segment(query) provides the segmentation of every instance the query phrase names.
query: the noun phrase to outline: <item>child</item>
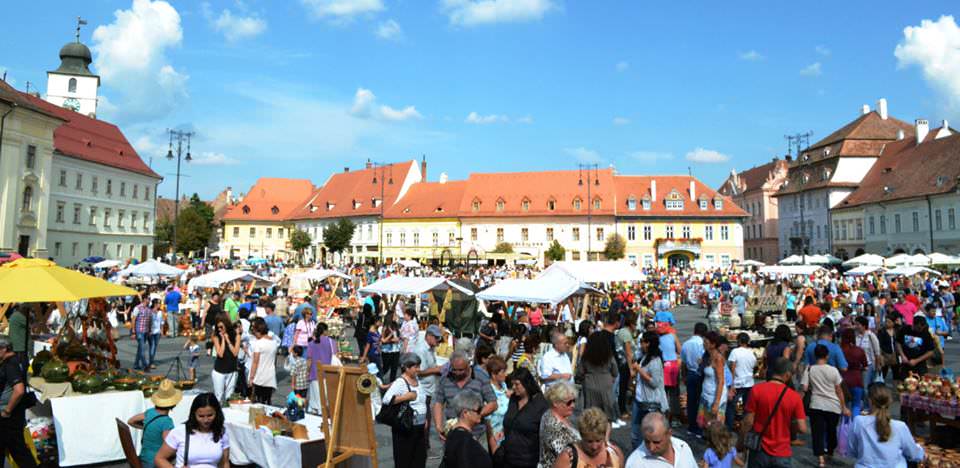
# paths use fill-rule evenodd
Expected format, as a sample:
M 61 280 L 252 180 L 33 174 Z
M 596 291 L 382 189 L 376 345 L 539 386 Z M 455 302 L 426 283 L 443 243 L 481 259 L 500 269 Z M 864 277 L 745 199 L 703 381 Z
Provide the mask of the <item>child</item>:
M 734 445 L 735 438 L 733 433 L 727 430 L 726 426 L 722 422 L 714 421 L 707 425 L 705 436 L 707 447 L 704 453 L 700 468 L 732 468 L 734 465 L 739 466 L 745 466 L 744 462 L 739 456 Z
M 188 350 L 190 357 L 188 368 L 189 375 L 190 380 L 196 381 L 196 369 L 198 365 L 200 351 L 200 347 L 198 343 L 196 334 L 190 334 L 183 348 Z
M 296 344 L 292 349 L 293 353 L 292 356 L 293 358 L 291 368 L 291 387 L 296 395 L 306 399 L 309 386 L 307 361 L 303 358 L 304 348 Z

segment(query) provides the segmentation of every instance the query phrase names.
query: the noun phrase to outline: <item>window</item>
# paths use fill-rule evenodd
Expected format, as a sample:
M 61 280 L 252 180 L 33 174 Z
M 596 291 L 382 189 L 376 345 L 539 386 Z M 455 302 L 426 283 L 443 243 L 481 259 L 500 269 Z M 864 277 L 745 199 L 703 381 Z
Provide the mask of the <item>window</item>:
M 547 207 L 549 211 L 554 211 L 556 208 L 556 202 L 554 199 L 550 199 L 547 203 Z
M 596 229 L 596 240 L 599 241 L 603 241 L 604 239 L 604 228 L 600 227 Z
M 57 202 L 56 215 L 56 222 L 61 223 L 65 222 L 64 221 L 64 215 L 65 203 L 61 202 Z
M 456 239 L 455 232 L 451 229 L 448 233 L 448 244 L 446 245 L 455 245 Z
M 521 205 L 522 211 L 526 212 L 529 211 L 530 203 L 529 199 L 524 199 L 522 200 Z
M 79 243 L 77 242 L 73 242 L 71 245 L 71 255 L 74 257 L 78 256 L 77 255 L 78 247 Z
M 476 199 L 472 201 L 472 211 L 475 212 L 479 211 L 480 207 L 480 201 Z
M 710 254 L 706 254 L 708 255 L 705 255 L 705 261 L 707 265 L 714 266 L 715 264 L 715 255 Z
M 267 227 L 265 231 L 265 238 L 270 239 L 272 238 L 272 228 Z
M 388 230 L 384 233 L 385 239 L 384 244 L 387 245 L 392 245 L 392 231 Z
M 57 258 L 58 257 L 61 255 L 61 242 L 55 242 L 54 247 L 54 254 Z
M 856 240 L 862 240 L 863 238 L 863 225 L 862 220 L 857 219 L 855 224 L 856 228 Z
M 504 211 L 505 205 L 505 201 L 502 199 L 498 199 L 496 202 L 496 211 L 500 212 Z
M 412 235 L 413 243 L 414 246 L 419 246 L 420 244 L 420 237 L 419 230 L 414 230 Z
M 580 229 L 579 227 L 576 227 L 572 228 L 572 235 L 573 241 L 579 241 L 580 239 Z
M 125 197 L 126 195 L 126 184 L 125 182 L 121 182 L 120 185 L 120 189 L 119 196 L 121 197 Z
M 645 210 L 650 210 L 651 206 L 651 201 L 648 199 L 643 199 L 642 202 L 642 208 Z
M 93 194 L 97 194 L 98 192 L 98 177 L 94 176 L 93 175 L 92 180 L 91 190 Z
M 406 242 L 406 232 L 401 230 L 399 234 L 399 241 L 401 246 L 404 246 Z
M 956 229 L 956 222 L 955 209 L 950 207 L 947 211 L 948 215 L 947 214 L 948 220 L 948 229 L 952 230 Z
M 77 173 L 76 178 L 75 189 L 79 191 L 83 190 L 82 180 L 82 175 L 81 173 Z
M 729 267 L 731 264 L 731 259 L 729 255 L 727 254 L 721 254 L 720 259 L 721 257 L 721 265 L 724 267 Z
M 125 211 L 123 210 L 118 210 L 117 225 L 118 228 L 123 228 L 124 226 Z
M 648 241 L 652 240 L 652 226 L 650 225 L 644 225 L 643 228 L 643 240 Z
M 634 241 L 636 238 L 636 230 L 635 226 L 628 226 L 627 229 L 627 240 L 630 241 Z
M 708 202 L 706 199 L 703 199 L 699 200 L 699 208 L 702 210 L 707 210 L 708 208 Z
M 841 233 L 840 240 L 847 240 L 848 234 L 847 222 L 845 221 L 841 223 Z
M 705 240 L 711 241 L 714 237 L 714 232 L 713 227 L 712 225 L 709 225 L 705 226 Z
M 552 227 L 548 227 L 547 229 L 546 227 L 546 240 L 549 241 L 553 241 L 554 239 L 554 231 Z
M 601 209 L 601 199 L 599 198 L 595 198 L 593 201 L 593 208 L 594 210 L 598 210 Z
M 143 229 L 145 230 L 149 230 L 150 228 L 149 222 L 150 220 L 150 215 L 148 212 L 144 212 L 142 217 L 143 221 Z
M 521 241 L 526 242 L 529 240 L 529 232 L 528 228 L 524 227 L 525 228 L 521 228 Z
M 895 224 L 894 228 L 894 232 L 897 233 L 901 233 L 901 218 L 900 214 L 895 214 L 894 217 L 894 224 Z
M 496 238 L 497 242 L 503 242 L 504 240 L 504 228 L 500 227 L 496 228 Z
M 868 219 L 868 230 L 870 236 L 875 235 L 875 218 L 871 215 Z
M 666 238 L 671 239 L 675 238 L 674 237 L 675 232 L 674 231 L 674 227 L 671 225 L 667 225 L 666 228 Z
M 685 224 L 682 228 L 682 237 L 685 239 L 690 239 L 691 237 L 691 226 Z
M 238 227 L 233 227 L 232 236 L 235 238 L 239 238 L 240 234 L 240 228 Z
M 635 211 L 637 207 L 636 199 L 632 197 L 630 197 L 627 202 L 627 206 L 629 211 Z
M 28 185 L 24 188 L 23 193 L 22 207 L 22 211 L 27 212 L 31 211 L 32 207 L 32 201 L 33 191 L 32 187 Z
M 285 239 L 284 234 L 284 228 L 278 228 L 277 231 L 277 235 L 278 239 Z
M 724 225 L 720 227 L 720 234 L 721 240 L 725 241 L 729 240 L 729 226 Z
M 144 191 L 144 199 L 146 200 L 150 200 L 150 196 L 151 190 L 149 186 L 145 186 Z
M 26 166 L 27 169 L 35 169 L 36 163 L 36 145 L 27 145 Z
M 107 196 L 112 195 L 112 180 L 108 179 L 107 181 L 106 190 L 106 194 L 109 195 Z
M 683 200 L 666 200 L 666 209 L 669 210 L 683 210 L 684 206 L 684 204 Z
M 643 257 L 643 265 L 645 268 L 649 268 L 654 266 L 654 258 L 652 254 L 644 254 Z
M 116 246 L 116 258 L 121 258 L 122 250 L 122 245 L 118 243 Z
M 579 211 L 581 208 L 581 199 L 579 198 L 575 198 L 573 201 L 573 206 L 575 210 Z
M 131 212 L 130 221 L 130 225 L 131 229 L 136 229 L 137 227 L 137 212 Z
M 470 229 L 470 233 L 471 241 L 477 241 L 478 239 L 478 230 L 475 226 Z
M 87 248 L 87 256 L 92 256 L 93 254 L 93 245 L 95 245 L 91 242 L 92 243 L 88 243 Z
M 913 232 L 919 232 L 919 214 L 916 210 L 912 214 L 912 222 Z
M 91 206 L 89 210 L 89 225 L 94 226 L 96 226 L 97 220 L 96 222 L 97 216 L 97 207 L 93 206 Z
M 255 238 L 256 236 L 256 228 L 254 227 L 250 227 L 249 230 L 249 238 Z
M 136 184 L 133 185 L 133 190 L 132 197 L 135 199 L 137 199 L 139 195 L 139 186 Z
M 880 215 L 879 220 L 879 224 L 880 234 L 886 234 L 886 222 L 885 215 Z
M 723 206 L 723 202 L 722 199 L 719 198 L 715 198 L 713 204 L 714 202 L 714 208 L 717 210 L 722 210 Z
M 104 219 L 103 226 L 106 227 L 110 227 L 111 223 L 111 209 L 109 208 L 104 208 Z
M 71 93 L 76 93 L 77 91 L 77 82 L 76 78 L 70 78 L 68 82 L 68 92 Z
M 438 246 L 439 244 L 439 233 L 435 231 L 433 232 L 432 233 L 432 245 L 434 246 Z
M 579 261 L 581 259 L 581 255 L 580 251 L 575 251 L 571 252 L 571 259 L 575 261 Z
M 840 239 L 840 233 L 839 222 L 837 221 L 833 221 L 833 238 L 836 239 Z
M 60 170 L 59 179 L 59 186 L 63 187 L 67 187 L 67 171 L 65 170 Z
M 80 224 L 81 222 L 81 217 L 82 205 L 78 204 L 74 204 L 73 211 L 73 224 Z
M 940 209 L 935 210 L 935 229 L 938 231 L 942 230 L 942 214 Z

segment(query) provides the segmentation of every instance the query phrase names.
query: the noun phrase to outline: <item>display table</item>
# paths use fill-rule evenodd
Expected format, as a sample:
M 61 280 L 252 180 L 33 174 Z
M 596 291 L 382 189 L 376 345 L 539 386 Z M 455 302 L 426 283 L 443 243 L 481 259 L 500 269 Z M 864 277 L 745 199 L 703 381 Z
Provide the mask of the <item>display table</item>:
M 50 399 L 58 446 L 60 466 L 69 466 L 98 463 L 126 459 L 117 432 L 115 417 L 125 421 L 130 417 L 144 411 L 144 398 L 141 390 L 60 397 Z
M 28 380 L 29 387 L 33 389 L 39 401 L 42 403 L 52 398 L 56 398 L 75 395 L 70 382 L 56 383 L 50 383 L 40 377 L 30 377 Z
M 297 423 L 306 426 L 309 440 L 299 440 L 284 436 L 274 436 L 268 428 L 255 429 L 249 423 L 249 408 L 253 405 L 237 405 L 223 409 L 226 423 L 225 427 L 230 440 L 230 460 L 232 464 L 243 465 L 255 464 L 260 467 L 269 468 L 315 467 L 324 461 L 326 451 L 321 426 L 321 417 L 309 415 Z M 283 411 L 279 408 L 265 407 L 265 411 L 268 415 L 274 411 Z

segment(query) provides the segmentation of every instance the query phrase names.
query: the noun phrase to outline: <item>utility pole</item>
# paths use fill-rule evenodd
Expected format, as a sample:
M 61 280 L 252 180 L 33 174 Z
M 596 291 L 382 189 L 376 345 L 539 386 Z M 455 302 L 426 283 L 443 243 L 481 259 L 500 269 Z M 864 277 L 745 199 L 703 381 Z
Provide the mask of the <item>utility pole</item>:
M 380 207 L 379 220 L 378 247 L 379 261 L 378 265 L 383 265 L 383 230 L 385 203 L 384 199 L 385 195 L 385 185 L 393 185 L 392 171 L 393 167 L 391 164 L 378 162 L 374 162 L 370 164 L 374 174 L 372 181 L 373 184 L 380 183 L 380 190 L 379 209 Z
M 809 139 L 813 134 L 812 130 L 805 133 L 797 133 L 793 135 L 785 135 L 784 137 L 787 141 L 787 154 L 796 156 L 798 160 L 802 149 L 809 146 Z
M 182 131 L 169 129 L 167 130 L 169 137 L 167 159 L 174 160 L 174 154 L 172 150 L 175 139 L 177 143 L 176 161 L 177 160 L 175 200 L 174 221 L 172 251 L 175 258 L 177 251 L 177 232 L 178 228 L 177 223 L 179 213 L 180 191 L 181 163 L 182 159 L 188 162 L 192 160 L 190 151 L 191 143 L 191 139 L 195 132 Z M 183 154 L 183 144 L 185 140 L 187 149 L 185 158 L 182 158 Z
M 590 164 L 579 164 L 580 176 L 579 175 L 578 186 L 584 186 L 583 172 L 586 170 L 587 176 L 587 180 L 586 184 L 587 188 L 587 199 L 588 211 L 587 215 L 588 219 L 588 227 L 587 236 L 588 242 L 587 257 L 587 261 L 590 261 L 592 246 L 592 207 L 591 186 L 595 185 L 599 186 L 599 169 L 598 164 L 594 163 Z M 591 170 L 594 175 L 594 184 L 590 183 Z

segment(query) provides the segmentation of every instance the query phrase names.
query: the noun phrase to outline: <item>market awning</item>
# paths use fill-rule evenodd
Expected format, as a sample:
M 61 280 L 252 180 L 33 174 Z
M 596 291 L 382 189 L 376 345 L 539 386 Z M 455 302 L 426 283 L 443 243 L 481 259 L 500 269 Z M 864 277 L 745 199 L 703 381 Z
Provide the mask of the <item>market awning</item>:
M 815 273 L 820 270 L 822 270 L 822 267 L 815 265 L 770 265 L 772 266 L 761 267 L 758 271 L 758 273 L 770 275 L 772 274 L 787 275 L 809 275 Z
M 601 294 L 601 292 L 590 286 L 563 275 L 553 275 L 534 279 L 505 279 L 476 294 L 478 299 L 490 301 L 497 301 L 558 304 L 573 295 L 592 293 Z
M 158 277 L 164 277 L 179 276 L 185 271 L 158 261 L 151 259 L 141 263 L 127 267 L 119 272 L 119 276 Z
M 409 260 L 403 259 L 405 260 L 399 260 L 397 263 L 406 268 L 420 268 L 421 266 L 422 265 L 418 262 L 414 260 Z
M 842 263 L 843 266 L 853 267 L 860 266 L 883 266 L 885 259 L 879 255 L 867 253 L 850 259 Z
M 136 296 L 138 291 L 72 270 L 60 267 L 51 261 L 39 259 L 19 259 L 0 266 L 0 303 L 46 302 L 76 301 L 86 298 L 122 296 Z
M 885 270 L 883 267 L 875 265 L 862 265 L 845 272 L 844 275 L 849 276 L 863 276 L 871 274 L 877 272 L 882 272 Z
M 647 277 L 637 268 L 625 261 L 599 261 L 595 262 L 579 261 L 561 261 L 552 263 L 539 277 L 541 278 L 559 274 L 572 278 L 583 283 L 635 282 L 644 281 Z
M 234 282 L 239 282 L 248 283 L 252 281 L 256 282 L 256 286 L 268 286 L 273 284 L 270 280 L 247 271 L 235 270 L 219 270 L 193 278 L 188 283 L 189 289 L 202 288 L 218 288 L 226 284 Z
M 934 252 L 928 256 L 931 265 L 956 265 L 960 264 L 960 257 Z
M 417 295 L 428 291 L 437 290 L 446 290 L 452 287 L 467 295 L 475 295 L 472 291 L 442 277 L 410 277 L 395 275 L 377 281 L 359 289 L 360 294 L 405 295 Z
M 118 260 L 104 260 L 91 266 L 96 269 L 103 269 L 112 268 L 118 266 L 122 264 L 122 262 Z
M 940 272 L 929 268 L 918 266 L 903 266 L 888 270 L 885 274 L 887 276 L 903 276 L 910 277 L 927 273 L 936 276 L 940 276 Z
M 885 264 L 888 266 L 923 266 L 930 265 L 931 259 L 925 255 L 921 254 L 910 255 L 903 253 L 892 256 L 886 259 Z
M 332 277 L 339 277 L 348 280 L 352 280 L 351 276 L 345 274 L 335 270 L 325 269 L 311 269 L 294 275 L 292 279 L 310 281 L 322 281 Z
M 841 264 L 842 260 L 834 256 L 829 254 L 823 255 L 813 255 L 807 256 L 807 261 L 805 262 L 809 264 L 820 265 Z
M 766 266 L 766 264 L 762 262 L 750 259 L 739 262 L 739 265 L 744 266 L 754 266 L 759 267 Z

